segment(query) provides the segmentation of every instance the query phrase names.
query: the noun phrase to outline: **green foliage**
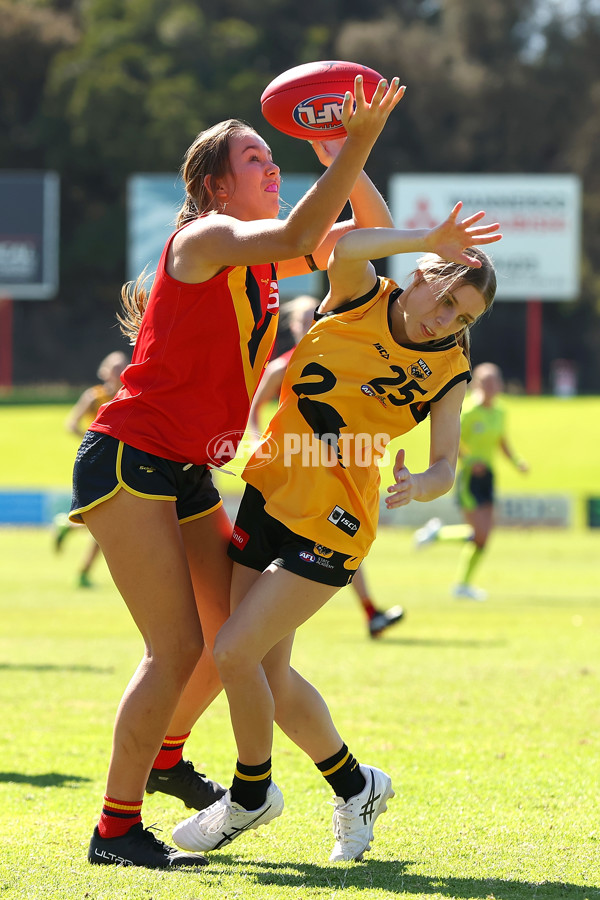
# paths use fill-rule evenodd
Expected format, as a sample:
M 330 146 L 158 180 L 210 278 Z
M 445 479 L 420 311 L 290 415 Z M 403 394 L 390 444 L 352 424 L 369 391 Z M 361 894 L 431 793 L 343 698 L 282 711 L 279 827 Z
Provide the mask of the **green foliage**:
M 44 85 L 53 61 L 63 48 L 74 45 L 79 37 L 78 29 L 71 17 L 60 12 L 27 4 L 19 4 L 9 0 L 0 0 L 0 18 L 2 22 L 0 39 L 0 168 L 12 167 L 16 168 L 41 166 L 44 157 L 43 146 L 46 139 L 44 116 Z
M 493 590 L 486 605 L 451 601 L 446 593 L 456 565 L 456 547 L 439 545 L 415 555 L 407 532 L 387 530 L 379 538 L 366 569 L 375 599 L 385 606 L 401 602 L 407 610 L 406 619 L 376 642 L 367 638 L 363 615 L 350 589 L 344 589 L 298 632 L 293 665 L 322 691 L 342 734 L 357 757 L 391 772 L 397 794 L 378 822 L 374 844 L 364 863 L 333 866 L 326 861 L 332 843 L 330 792 L 310 761 L 277 731 L 273 756 L 275 777 L 285 793 L 286 807 L 280 820 L 211 855 L 210 865 L 196 873 L 90 867 L 85 860 L 87 844 L 101 806 L 115 707 L 141 653 L 141 642 L 101 560 L 95 573 L 95 587 L 85 591 L 74 588 L 75 570 L 88 538 L 83 529 L 72 534 L 59 557 L 52 554 L 50 536 L 45 530 L 0 530 L 0 701 L 3 713 L 0 777 L 0 890 L 4 900 L 63 900 L 67 897 L 100 900 L 324 900 L 533 900 L 598 900 L 600 877 L 597 816 L 598 652 L 597 564 L 600 533 L 498 532 L 480 573 Z M 236 756 L 223 695 L 204 716 L 187 744 L 188 754 L 200 768 L 228 784 Z M 172 827 L 189 813 L 177 800 L 156 794 L 145 799 L 144 816 L 169 841 Z
M 408 86 L 407 96 L 390 121 L 371 156 L 369 168 L 382 189 L 393 172 L 575 172 L 583 178 L 585 191 L 581 298 L 554 328 L 557 343 L 570 338 L 585 371 L 587 391 L 600 391 L 598 295 L 600 262 L 600 147 L 599 134 L 600 79 L 597 63 L 600 47 L 600 15 L 595 4 L 576 2 L 568 19 L 561 14 L 561 4 L 544 5 L 532 0 L 457 0 L 447 4 L 434 0 L 374 0 L 367 4 L 358 0 L 267 0 L 259 4 L 245 0 L 85 0 L 0 0 L 0 168 L 54 168 L 62 175 L 62 218 L 61 303 L 87 311 L 93 334 L 106 329 L 108 298 L 117 296 L 125 268 L 125 185 L 131 172 L 178 171 L 184 151 L 198 131 L 220 119 L 237 115 L 262 131 L 285 171 L 319 171 L 318 163 L 303 142 L 290 140 L 263 122 L 258 99 L 267 82 L 286 68 L 315 59 L 351 59 L 370 65 L 388 77 L 398 73 Z M 17 322 L 15 335 L 19 357 L 26 352 L 28 332 Z M 73 318 L 63 346 L 73 343 Z

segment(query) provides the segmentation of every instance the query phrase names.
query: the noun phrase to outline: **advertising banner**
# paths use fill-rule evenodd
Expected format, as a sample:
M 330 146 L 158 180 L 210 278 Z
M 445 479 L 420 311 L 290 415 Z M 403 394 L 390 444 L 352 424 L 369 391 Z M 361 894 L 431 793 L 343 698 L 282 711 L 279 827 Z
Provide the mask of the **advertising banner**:
M 396 228 L 430 228 L 444 220 L 459 199 L 463 203 L 462 218 L 480 210 L 486 210 L 485 222 L 500 222 L 503 240 L 491 245 L 489 251 L 495 263 L 498 277 L 497 300 L 527 300 L 532 298 L 549 301 L 574 300 L 578 296 L 580 273 L 581 191 L 579 178 L 574 175 L 486 175 L 446 174 L 420 175 L 394 175 L 390 182 L 390 207 Z M 401 254 L 390 259 L 390 276 L 403 287 L 416 264 L 419 254 Z
M 58 288 L 59 207 L 59 178 L 55 172 L 22 172 L 0 171 L 0 295 L 13 299 L 37 300 L 54 298 Z

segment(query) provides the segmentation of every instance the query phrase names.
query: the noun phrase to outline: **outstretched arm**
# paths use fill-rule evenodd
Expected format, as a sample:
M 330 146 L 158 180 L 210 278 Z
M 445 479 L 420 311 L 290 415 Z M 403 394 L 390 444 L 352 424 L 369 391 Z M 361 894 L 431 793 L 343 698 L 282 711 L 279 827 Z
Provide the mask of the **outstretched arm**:
M 468 247 L 497 242 L 502 236 L 498 231 L 500 224 L 476 225 L 485 215 L 485 211 L 480 211 L 458 222 L 458 216 L 463 205 L 458 202 L 445 221 L 431 229 L 418 229 L 404 230 L 392 228 L 379 228 L 359 229 L 349 232 L 339 239 L 335 246 L 328 265 L 330 293 L 320 308 L 321 312 L 334 309 L 345 302 L 363 295 L 375 284 L 376 275 L 370 260 L 408 252 L 434 252 L 446 260 L 477 268 L 481 266 L 481 262 L 468 254 Z

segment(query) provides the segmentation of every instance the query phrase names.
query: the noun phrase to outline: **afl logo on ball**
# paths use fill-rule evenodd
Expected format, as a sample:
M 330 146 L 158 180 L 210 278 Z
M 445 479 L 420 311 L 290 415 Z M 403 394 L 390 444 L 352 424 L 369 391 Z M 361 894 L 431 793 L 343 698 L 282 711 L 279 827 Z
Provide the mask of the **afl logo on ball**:
M 333 94 L 322 94 L 310 97 L 297 104 L 293 111 L 293 117 L 295 122 L 302 127 L 319 132 L 324 132 L 339 128 L 341 121 L 342 104 L 344 95 Z

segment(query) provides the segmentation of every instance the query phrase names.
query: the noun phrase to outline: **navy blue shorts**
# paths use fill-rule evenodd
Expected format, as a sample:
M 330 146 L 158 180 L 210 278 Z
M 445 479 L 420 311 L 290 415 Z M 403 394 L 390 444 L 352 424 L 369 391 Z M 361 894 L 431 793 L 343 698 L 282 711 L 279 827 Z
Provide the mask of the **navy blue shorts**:
M 79 448 L 74 465 L 72 502 L 69 519 L 74 522 L 82 522 L 81 514 L 113 496 L 122 488 L 133 494 L 148 499 L 175 501 L 178 519 L 181 523 L 204 516 L 218 508 L 223 503 L 212 481 L 210 470 L 205 466 L 178 463 L 137 449 L 101 432 L 87 431 Z
M 326 547 L 293 532 L 265 511 L 265 501 L 261 493 L 251 485 L 247 485 L 240 505 L 227 555 L 235 562 L 262 572 L 271 564 L 278 566 L 310 580 L 335 587 L 342 587 L 350 583 L 362 559 L 350 556 Z
M 457 493 L 459 506 L 466 510 L 473 510 L 481 506 L 493 504 L 494 500 L 494 476 L 492 470 L 480 463 L 476 475 L 470 467 L 465 467 L 459 474 L 457 482 Z

